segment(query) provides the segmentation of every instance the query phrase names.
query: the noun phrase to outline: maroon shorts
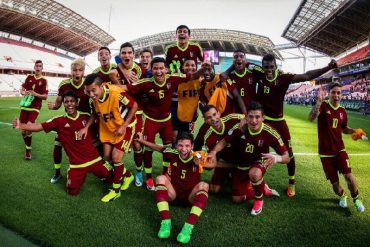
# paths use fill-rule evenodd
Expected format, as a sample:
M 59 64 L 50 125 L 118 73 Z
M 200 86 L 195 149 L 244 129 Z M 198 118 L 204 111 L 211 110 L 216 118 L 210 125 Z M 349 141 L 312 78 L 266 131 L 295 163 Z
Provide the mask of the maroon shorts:
M 173 136 L 172 130 L 172 126 L 171 119 L 167 119 L 169 120 L 163 122 L 159 122 L 152 120 L 148 118 L 145 118 L 144 125 L 143 134 L 147 141 L 152 142 L 154 143 L 156 134 L 159 133 L 160 137 L 162 140 L 163 144 L 167 144 L 172 143 L 172 134 Z
M 226 180 L 230 178 L 230 174 L 232 174 L 235 168 L 230 168 L 218 167 L 218 168 L 216 167 L 212 176 L 211 183 L 213 185 L 219 185 L 219 186 L 223 185 Z
M 345 174 L 351 173 L 351 167 L 350 167 L 348 154 L 344 151 L 340 151 L 336 156 L 332 157 L 320 157 L 321 161 L 326 177 L 332 184 L 339 181 L 338 172 Z
M 113 144 L 114 148 L 115 148 L 122 151 L 126 153 L 128 153 L 133 141 L 135 133 L 135 124 L 134 126 L 126 128 L 125 136 L 124 137 L 120 142 Z M 103 143 L 104 145 L 104 142 Z
M 81 186 L 82 186 L 85 180 L 87 173 L 92 173 L 99 178 L 106 178 L 110 176 L 110 172 L 111 168 L 102 160 L 99 161 L 89 166 L 81 168 L 71 168 L 71 166 L 68 170 L 67 177 L 67 186 L 66 184 L 68 194 L 72 195 L 76 195 L 79 194 Z
M 141 132 L 142 134 L 143 128 L 143 115 L 142 113 L 140 114 L 136 114 L 136 122 L 137 120 L 135 127 L 135 134 L 139 132 Z
M 294 156 L 293 155 L 293 153 L 291 145 L 291 138 L 290 134 L 289 129 L 285 120 L 277 121 L 265 120 L 263 121 L 272 127 L 278 132 L 282 139 L 285 145 L 288 149 L 290 157 Z
M 29 122 L 34 123 L 35 123 L 36 120 L 39 114 L 39 112 L 37 111 L 33 111 L 21 110 L 20 115 L 20 123 L 25 123 L 25 124 Z
M 178 188 L 174 186 L 175 192 L 176 192 L 176 196 L 175 200 L 172 201 L 171 204 L 182 205 L 186 206 L 190 204 L 189 199 L 189 197 L 193 189 L 193 188 L 188 189 L 184 189 Z
M 243 170 L 236 168 L 233 173 L 232 178 L 232 196 L 242 196 L 246 195 L 246 191 L 249 184 L 250 184 L 249 173 L 249 169 Z

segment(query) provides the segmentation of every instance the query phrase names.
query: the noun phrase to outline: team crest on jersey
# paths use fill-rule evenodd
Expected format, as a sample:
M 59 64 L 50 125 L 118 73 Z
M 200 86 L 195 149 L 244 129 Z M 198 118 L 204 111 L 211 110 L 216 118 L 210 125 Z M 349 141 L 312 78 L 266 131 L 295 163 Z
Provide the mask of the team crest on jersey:
M 341 113 L 339 114 L 341 121 L 343 118 L 343 114 Z
M 258 147 L 262 147 L 264 143 L 264 140 L 258 140 Z
M 253 84 L 253 79 L 250 77 L 248 80 L 248 81 L 250 85 Z
M 43 85 L 42 84 L 42 82 L 39 82 L 39 86 Z
M 166 85 L 168 90 L 169 89 L 171 88 L 171 83 L 167 83 Z
M 190 52 L 190 57 L 193 57 L 194 55 L 194 53 L 192 52 Z
M 82 124 L 85 128 L 86 124 L 86 120 L 83 120 L 82 123 Z

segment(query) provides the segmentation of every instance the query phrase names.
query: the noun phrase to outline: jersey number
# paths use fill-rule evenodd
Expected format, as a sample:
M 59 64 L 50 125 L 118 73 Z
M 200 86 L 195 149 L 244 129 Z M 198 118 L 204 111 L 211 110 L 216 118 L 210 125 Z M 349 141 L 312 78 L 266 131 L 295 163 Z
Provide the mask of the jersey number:
M 244 97 L 245 93 L 244 95 L 244 88 L 241 88 L 240 91 L 240 96 Z
M 249 143 L 247 143 L 247 148 L 246 146 L 245 152 L 253 153 L 254 147 L 255 146 Z
M 182 170 L 181 175 L 180 179 L 181 177 L 181 179 L 185 179 L 186 175 L 186 170 Z
M 270 90 L 271 89 L 267 86 L 264 86 L 264 94 L 269 94 Z
M 159 98 L 160 99 L 164 98 L 164 90 L 160 90 L 159 92 L 158 90 Z
M 333 118 L 332 128 L 337 128 L 338 123 L 338 119 L 337 118 Z

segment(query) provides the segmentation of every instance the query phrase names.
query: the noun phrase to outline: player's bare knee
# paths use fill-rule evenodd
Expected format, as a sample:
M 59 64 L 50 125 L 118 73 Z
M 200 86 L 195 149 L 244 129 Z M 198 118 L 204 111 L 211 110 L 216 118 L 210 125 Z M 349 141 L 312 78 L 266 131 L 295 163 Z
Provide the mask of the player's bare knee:
M 165 175 L 161 175 L 157 177 L 156 180 L 156 184 L 165 184 L 167 179 Z
M 199 185 L 199 190 L 207 191 L 208 193 L 209 189 L 209 184 L 204 182 L 200 182 Z
M 249 175 L 250 179 L 252 182 L 256 182 L 262 179 L 262 171 L 260 169 L 256 168 L 252 168 L 249 172 Z

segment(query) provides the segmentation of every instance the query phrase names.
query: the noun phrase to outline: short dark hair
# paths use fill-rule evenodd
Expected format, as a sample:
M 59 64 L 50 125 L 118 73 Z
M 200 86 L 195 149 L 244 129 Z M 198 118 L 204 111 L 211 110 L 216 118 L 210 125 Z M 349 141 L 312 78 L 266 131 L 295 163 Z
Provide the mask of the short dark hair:
M 122 49 L 123 48 L 128 47 L 132 48 L 133 53 L 135 53 L 135 51 L 133 46 L 130 42 L 127 42 L 123 43 L 120 47 L 120 53 Z
M 200 107 L 200 109 L 203 115 L 209 111 L 209 110 L 213 109 L 213 108 L 217 110 L 217 109 L 214 105 L 208 104 L 202 107 Z
M 245 54 L 245 51 L 241 49 L 238 49 L 233 52 L 235 54 L 236 53 L 240 53 L 238 52 Z
M 140 51 L 139 55 L 141 55 L 145 52 L 147 52 L 151 54 L 151 57 L 153 57 L 153 52 L 148 48 L 143 49 L 142 51 Z
M 329 85 L 329 91 L 335 87 L 340 87 L 341 89 L 341 84 L 338 82 L 331 82 Z
M 183 140 L 190 140 L 193 145 L 194 138 L 192 134 L 190 133 L 192 132 L 186 131 L 180 131 L 177 136 L 176 139 L 176 143 L 178 143 L 178 141 Z
M 108 54 L 111 54 L 111 52 L 109 48 L 104 46 L 102 47 L 100 47 L 98 51 L 98 53 L 102 50 L 106 50 L 110 53 Z
M 35 64 L 39 63 L 43 63 L 42 60 L 37 60 L 36 59 Z
M 164 63 L 167 68 L 166 61 L 164 58 L 160 57 L 154 57 L 152 60 L 150 66 L 151 64 L 151 68 L 153 68 L 153 64 L 158 63 Z
M 64 101 L 64 98 L 67 97 L 73 97 L 76 101 L 76 102 L 78 101 L 78 97 L 75 92 L 74 92 L 70 90 L 65 92 L 62 94 L 62 101 Z
M 97 73 L 92 73 L 87 75 L 84 81 L 84 85 L 87 86 L 92 84 L 95 83 L 98 85 L 101 85 L 102 81 L 98 75 Z
M 259 110 L 263 113 L 264 112 L 263 107 L 261 104 L 255 101 L 252 101 L 247 107 L 247 113 L 251 111 L 258 110 Z
M 262 60 L 262 64 L 264 61 L 273 61 L 275 64 L 276 66 L 276 60 L 274 56 L 275 55 L 269 54 L 265 54 L 267 55 L 263 56 Z
M 191 32 L 188 26 L 184 25 L 179 25 L 176 29 L 176 34 L 178 30 L 181 29 L 185 28 L 189 31 L 188 32 L 190 36 Z

